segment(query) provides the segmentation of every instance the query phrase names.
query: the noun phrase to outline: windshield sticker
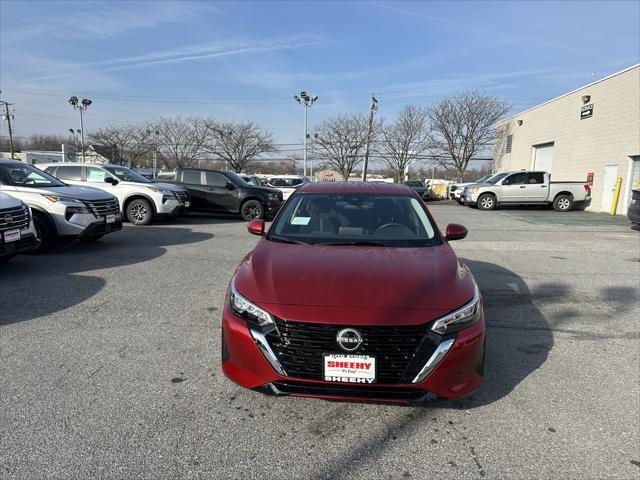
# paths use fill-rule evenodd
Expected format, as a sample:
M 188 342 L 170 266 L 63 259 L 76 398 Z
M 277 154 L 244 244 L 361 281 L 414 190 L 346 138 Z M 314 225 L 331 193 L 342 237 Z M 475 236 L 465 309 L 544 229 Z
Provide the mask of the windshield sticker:
M 311 217 L 294 217 L 291 221 L 291 225 L 300 225 L 304 226 L 308 225 Z

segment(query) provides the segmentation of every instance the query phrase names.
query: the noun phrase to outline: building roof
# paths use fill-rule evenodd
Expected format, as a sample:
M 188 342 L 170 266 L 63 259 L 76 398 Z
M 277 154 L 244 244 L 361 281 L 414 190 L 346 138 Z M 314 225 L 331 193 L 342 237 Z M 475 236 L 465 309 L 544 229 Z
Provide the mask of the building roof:
M 308 193 L 338 193 L 361 194 L 394 194 L 398 195 L 402 194 L 406 195 L 414 191 L 404 184 L 394 184 L 382 182 L 372 182 L 350 181 L 348 182 L 321 182 L 305 184 L 298 189 L 299 192 Z
M 528 112 L 567 96 L 575 93 L 579 91 L 597 84 L 608 80 L 614 77 L 622 74 L 632 70 L 636 68 L 640 68 L 640 63 L 639 63 L 607 76 L 583 86 L 566 93 L 535 106 L 510 116 L 503 119 L 498 123 L 504 122 L 520 115 L 522 115 Z

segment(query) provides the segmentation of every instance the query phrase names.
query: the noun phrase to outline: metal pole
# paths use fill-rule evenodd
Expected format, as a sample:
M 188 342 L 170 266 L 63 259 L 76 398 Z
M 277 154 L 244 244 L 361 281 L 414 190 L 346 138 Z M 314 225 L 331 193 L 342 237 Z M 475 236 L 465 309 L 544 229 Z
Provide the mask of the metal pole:
M 307 172 L 307 123 L 308 119 L 307 114 L 307 103 L 305 100 L 304 107 L 304 153 L 303 170 L 303 174 L 306 178 Z
M 155 177 L 157 174 L 157 150 L 155 146 L 154 145 L 153 156 L 153 176 Z
M 81 133 L 81 146 L 82 162 L 85 163 L 85 157 L 84 136 L 83 115 L 83 110 L 81 107 L 80 110 Z
M 311 143 L 311 155 L 310 172 L 310 176 L 313 177 L 313 172 L 314 154 L 314 141 L 312 138 Z
M 10 146 L 11 158 L 15 160 L 14 152 L 14 148 L 12 135 L 11 116 L 9 112 L 9 104 L 6 102 L 4 102 L 5 107 L 6 117 L 8 125 L 9 140 Z

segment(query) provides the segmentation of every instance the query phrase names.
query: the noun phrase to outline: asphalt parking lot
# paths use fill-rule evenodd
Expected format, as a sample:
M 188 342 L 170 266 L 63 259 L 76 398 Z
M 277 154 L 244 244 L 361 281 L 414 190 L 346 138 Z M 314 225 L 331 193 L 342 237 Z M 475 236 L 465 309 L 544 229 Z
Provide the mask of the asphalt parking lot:
M 488 345 L 485 383 L 477 393 L 463 400 L 420 407 L 405 407 L 269 397 L 240 388 L 224 378 L 219 368 L 220 348 L 219 312 L 227 284 L 238 262 L 256 242 L 240 220 L 193 216 L 154 226 L 125 228 L 93 245 L 63 245 L 47 256 L 19 256 L 0 269 L 0 478 L 350 478 L 520 478 L 631 479 L 640 476 L 640 237 L 623 219 L 582 212 L 516 209 L 481 212 L 447 202 L 429 205 L 441 228 L 451 221 L 468 226 L 469 238 L 451 244 L 476 275 L 486 302 Z

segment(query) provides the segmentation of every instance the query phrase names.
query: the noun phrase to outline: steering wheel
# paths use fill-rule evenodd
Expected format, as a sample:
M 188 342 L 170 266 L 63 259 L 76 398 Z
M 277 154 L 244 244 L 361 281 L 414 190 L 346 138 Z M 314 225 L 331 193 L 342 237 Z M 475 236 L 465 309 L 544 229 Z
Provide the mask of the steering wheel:
M 404 225 L 399 223 L 393 222 L 391 222 L 383 225 L 377 228 L 374 233 L 376 234 L 386 229 L 399 227 L 406 230 L 408 228 Z

